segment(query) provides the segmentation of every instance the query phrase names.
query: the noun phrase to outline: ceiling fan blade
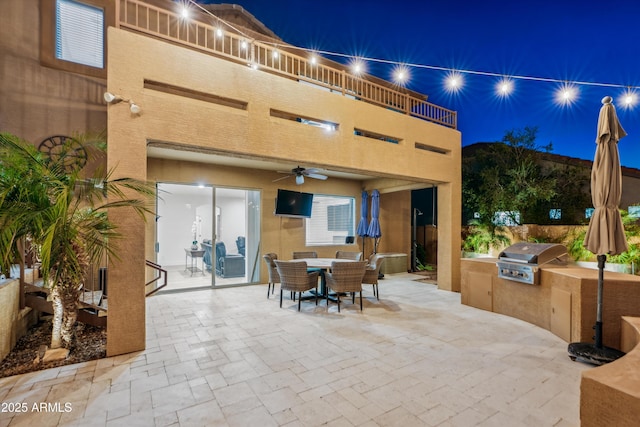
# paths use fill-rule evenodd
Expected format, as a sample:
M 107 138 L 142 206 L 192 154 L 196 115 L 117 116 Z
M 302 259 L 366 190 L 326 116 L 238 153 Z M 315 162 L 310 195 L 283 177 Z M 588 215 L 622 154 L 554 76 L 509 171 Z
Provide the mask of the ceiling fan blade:
M 273 182 L 275 182 L 290 178 L 292 176 L 294 176 L 290 174 L 287 176 L 283 176 L 285 177 L 278 178 L 272 181 Z
M 322 180 L 326 180 L 328 177 L 325 175 L 314 173 L 307 173 L 303 174 L 311 178 Z

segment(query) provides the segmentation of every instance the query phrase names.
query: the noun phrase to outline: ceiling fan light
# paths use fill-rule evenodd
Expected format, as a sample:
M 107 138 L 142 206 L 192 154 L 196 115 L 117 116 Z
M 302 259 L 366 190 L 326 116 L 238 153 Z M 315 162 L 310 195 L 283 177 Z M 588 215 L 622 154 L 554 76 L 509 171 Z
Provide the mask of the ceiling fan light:
M 302 175 L 297 175 L 296 178 L 296 183 L 297 185 L 301 185 L 304 184 L 304 176 Z

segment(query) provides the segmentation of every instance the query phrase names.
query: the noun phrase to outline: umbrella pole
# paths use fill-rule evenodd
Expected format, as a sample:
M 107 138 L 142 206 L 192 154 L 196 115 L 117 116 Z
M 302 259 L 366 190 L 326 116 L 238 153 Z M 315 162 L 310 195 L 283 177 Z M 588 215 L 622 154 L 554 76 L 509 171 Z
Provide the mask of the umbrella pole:
M 594 327 L 595 331 L 595 344 L 596 348 L 601 349 L 603 348 L 603 340 L 602 336 L 603 328 L 602 316 L 603 296 L 604 270 L 606 259 L 606 255 L 602 254 L 597 256 L 598 268 L 598 277 L 597 300 L 597 309 L 596 322 Z

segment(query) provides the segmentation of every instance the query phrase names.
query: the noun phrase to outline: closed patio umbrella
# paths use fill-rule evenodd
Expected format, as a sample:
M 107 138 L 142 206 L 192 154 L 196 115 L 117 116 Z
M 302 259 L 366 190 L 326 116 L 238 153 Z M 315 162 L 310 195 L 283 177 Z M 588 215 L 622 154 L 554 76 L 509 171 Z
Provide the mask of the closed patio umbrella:
M 379 222 L 380 204 L 379 200 L 380 196 L 378 190 L 373 190 L 371 196 L 371 221 L 367 233 L 368 236 L 374 238 L 374 253 L 377 253 L 377 248 L 380 236 L 382 236 Z
M 365 253 L 365 238 L 368 237 L 368 193 L 365 191 L 362 192 L 361 211 L 361 217 L 356 230 L 357 236 L 362 238 L 362 248 L 363 256 Z
M 595 344 L 589 343 L 570 343 L 568 350 L 571 358 L 581 360 L 598 365 L 610 362 L 624 355 L 621 351 L 603 346 L 602 338 L 602 311 L 604 276 L 604 270 L 607 254 L 616 255 L 627 251 L 628 247 L 619 211 L 622 189 L 622 178 L 617 144 L 626 134 L 619 121 L 610 96 L 603 98 L 598 123 L 596 142 L 597 146 L 591 174 L 591 185 L 592 201 L 595 209 L 592 215 L 586 235 L 584 245 L 588 250 L 597 255 L 598 272 L 597 307 L 595 330 Z

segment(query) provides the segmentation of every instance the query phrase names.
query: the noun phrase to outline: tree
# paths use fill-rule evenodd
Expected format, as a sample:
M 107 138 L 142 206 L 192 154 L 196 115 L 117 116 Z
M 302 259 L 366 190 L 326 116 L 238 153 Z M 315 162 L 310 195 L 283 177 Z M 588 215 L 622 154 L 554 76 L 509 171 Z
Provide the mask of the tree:
M 51 348 L 72 347 L 74 343 L 74 327 L 84 279 L 91 265 L 96 265 L 106 256 L 117 256 L 109 245 L 110 240 L 119 237 L 114 224 L 108 220 L 107 210 L 126 207 L 132 208 L 143 217 L 149 212 L 148 199 L 153 193 L 153 189 L 145 183 L 126 178 L 110 180 L 111 174 L 98 169 L 91 177 L 84 177 L 80 166 L 69 160 L 73 155 L 71 144 L 79 144 L 91 153 L 103 153 L 106 145 L 102 136 L 78 135 L 61 147 L 56 156 L 49 157 L 37 151 L 33 145 L 10 134 L 0 134 L 0 262 L 3 266 L 10 265 L 15 258 L 19 241 L 27 237 L 38 247 L 44 284 L 49 288 L 54 311 Z M 129 198 L 128 194 L 143 195 L 143 199 Z
M 542 154 L 552 151 L 552 143 L 542 146 L 536 144 L 537 127 L 526 127 L 521 130 L 511 130 L 506 132 L 501 142 L 488 145 L 476 151 L 473 156 L 466 158 L 463 162 L 463 202 L 465 218 L 477 217 L 479 223 L 487 225 L 494 223 L 496 212 L 504 212 L 512 224 L 516 225 L 530 220 L 537 204 L 541 201 L 550 201 L 556 194 L 556 179 L 542 165 Z

